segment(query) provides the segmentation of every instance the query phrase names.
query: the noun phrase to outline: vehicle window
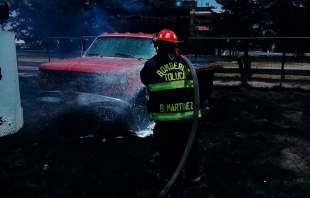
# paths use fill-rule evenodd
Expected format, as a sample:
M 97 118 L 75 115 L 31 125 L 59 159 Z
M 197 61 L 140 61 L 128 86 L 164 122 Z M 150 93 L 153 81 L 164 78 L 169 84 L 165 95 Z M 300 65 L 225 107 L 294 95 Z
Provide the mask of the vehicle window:
M 86 53 L 85 56 L 95 56 L 110 57 L 114 57 L 135 58 L 148 59 L 155 55 L 155 49 L 152 44 L 152 40 L 151 38 L 139 37 L 128 37 L 124 36 L 120 37 L 112 36 L 104 36 L 106 37 L 97 38 L 96 40 L 89 49 Z

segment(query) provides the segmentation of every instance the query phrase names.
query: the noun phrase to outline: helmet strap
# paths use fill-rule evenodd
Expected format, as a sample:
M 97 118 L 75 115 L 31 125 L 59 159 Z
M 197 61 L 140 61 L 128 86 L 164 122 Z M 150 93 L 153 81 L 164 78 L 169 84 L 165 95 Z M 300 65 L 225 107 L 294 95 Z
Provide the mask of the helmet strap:
M 178 48 L 175 48 L 175 54 L 176 56 L 180 56 Z

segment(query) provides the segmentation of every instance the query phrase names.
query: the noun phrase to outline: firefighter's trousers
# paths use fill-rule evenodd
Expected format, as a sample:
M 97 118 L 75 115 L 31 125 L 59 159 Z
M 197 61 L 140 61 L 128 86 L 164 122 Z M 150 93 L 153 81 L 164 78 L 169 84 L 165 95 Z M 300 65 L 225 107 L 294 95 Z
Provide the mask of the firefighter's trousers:
M 192 120 L 170 121 L 157 121 L 154 128 L 153 137 L 153 143 L 155 150 L 159 152 L 162 166 L 163 170 L 163 175 L 166 179 L 170 179 L 177 167 L 181 159 L 187 145 L 188 140 L 191 130 L 192 124 Z M 195 138 L 190 154 L 184 167 L 186 177 L 190 178 L 195 177 L 203 171 L 199 149 L 199 139 L 202 135 L 201 129 L 199 123 L 197 129 Z

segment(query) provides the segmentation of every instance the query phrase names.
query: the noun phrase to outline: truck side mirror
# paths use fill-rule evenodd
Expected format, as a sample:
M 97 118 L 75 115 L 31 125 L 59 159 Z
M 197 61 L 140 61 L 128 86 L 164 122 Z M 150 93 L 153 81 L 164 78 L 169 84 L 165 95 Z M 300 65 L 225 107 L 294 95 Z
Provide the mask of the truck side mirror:
M 9 8 L 7 3 L 2 1 L 0 1 L 0 20 L 7 20 L 9 17 Z

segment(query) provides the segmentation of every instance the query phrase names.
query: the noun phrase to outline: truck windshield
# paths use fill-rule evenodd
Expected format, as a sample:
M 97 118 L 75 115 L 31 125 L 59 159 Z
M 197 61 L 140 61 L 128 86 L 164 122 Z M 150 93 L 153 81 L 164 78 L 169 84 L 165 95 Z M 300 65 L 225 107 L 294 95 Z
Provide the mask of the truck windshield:
M 152 42 L 152 38 L 141 37 L 119 36 L 107 36 L 103 37 L 97 38 L 87 51 L 84 56 L 88 57 L 90 56 L 113 57 L 135 58 L 139 59 L 143 59 L 147 60 L 154 56 L 156 52 L 153 46 Z

